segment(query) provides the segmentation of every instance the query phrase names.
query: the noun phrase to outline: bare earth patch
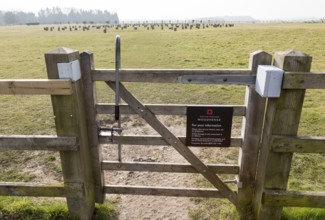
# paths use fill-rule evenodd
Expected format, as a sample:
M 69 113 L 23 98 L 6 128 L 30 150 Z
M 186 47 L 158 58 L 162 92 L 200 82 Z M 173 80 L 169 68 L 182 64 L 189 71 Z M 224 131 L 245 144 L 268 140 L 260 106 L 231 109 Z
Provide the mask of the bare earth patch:
M 195 205 L 191 198 L 181 197 L 149 196 L 120 195 L 121 199 L 119 220 L 134 219 L 190 219 L 189 213 L 189 209 L 194 207 Z M 122 185 L 152 186 L 173 187 L 197 187 L 197 180 L 200 174 L 165 173 L 148 172 L 107 171 L 105 174 L 105 184 Z M 127 162 L 139 161 L 169 163 L 188 163 L 172 146 L 122 146 L 122 161 Z M 190 148 L 202 161 L 213 163 L 225 163 L 234 164 L 235 162 L 233 158 L 237 158 L 238 154 L 238 149 L 197 148 Z M 123 129 L 123 135 L 155 135 L 157 134 L 141 119 L 132 116 L 124 119 L 122 125 Z M 160 116 L 160 120 L 177 136 L 185 136 L 186 121 L 185 117 Z M 103 145 L 103 160 L 117 160 L 117 145 Z M 240 122 L 237 122 L 233 127 L 240 127 Z

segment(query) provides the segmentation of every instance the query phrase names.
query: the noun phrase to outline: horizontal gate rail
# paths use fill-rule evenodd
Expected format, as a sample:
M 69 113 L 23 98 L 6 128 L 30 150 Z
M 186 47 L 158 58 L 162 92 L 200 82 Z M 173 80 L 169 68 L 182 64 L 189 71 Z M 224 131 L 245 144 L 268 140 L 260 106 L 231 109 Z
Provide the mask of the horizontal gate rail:
M 180 78 L 180 82 L 184 84 L 224 84 L 245 85 L 254 85 L 256 80 L 256 76 L 248 75 L 250 76 L 244 75 L 222 75 L 218 76 L 208 75 L 185 75 Z
M 169 163 L 147 162 L 121 162 L 123 163 L 112 161 L 102 161 L 102 170 L 113 171 L 138 171 L 161 172 L 166 172 L 189 173 L 199 173 L 193 166 L 189 164 L 173 163 Z M 213 172 L 217 174 L 239 174 L 239 166 L 237 165 L 216 164 L 210 165 L 208 164 L 207 167 Z
M 221 84 L 235 84 L 239 85 L 246 84 L 248 85 L 255 84 L 255 77 L 251 70 L 241 69 L 208 69 L 204 70 L 176 69 L 121 69 L 120 71 L 121 81 L 128 82 L 141 82 L 164 83 L 198 83 Z M 325 89 L 325 73 L 315 72 L 285 72 L 282 89 Z M 115 69 L 95 69 L 91 72 L 93 81 L 115 81 Z
M 47 136 L 40 136 L 42 135 L 36 136 L 18 135 L 8 136 L 4 136 L 0 135 L 0 150 L 39 150 L 62 151 L 78 151 L 78 143 L 76 137 L 67 137 Z
M 170 144 L 166 142 L 162 136 L 148 135 L 135 135 L 115 136 L 111 136 L 110 132 L 101 132 L 99 139 L 100 140 L 100 144 L 108 144 L 115 143 L 113 144 L 134 145 L 149 145 L 166 146 L 170 146 Z M 230 147 L 241 147 L 242 143 L 242 138 L 238 137 L 231 137 Z M 181 136 L 177 137 L 184 145 L 185 143 L 186 137 L 184 136 Z M 200 146 L 190 146 L 193 147 L 202 147 Z
M 45 197 L 68 197 L 77 198 L 82 197 L 84 189 L 82 184 L 73 183 L 67 184 L 62 184 L 50 185 L 31 183 L 19 183 L 7 182 L 5 183 L 0 183 L 0 195 L 3 196 L 22 196 Z
M 157 104 L 144 104 L 150 111 L 157 115 L 186 115 L 186 110 L 188 106 L 203 106 L 203 107 L 207 105 L 187 105 Z M 95 106 L 97 115 L 98 114 L 114 114 L 115 112 L 115 104 L 108 104 L 100 103 Z M 234 109 L 233 115 L 236 116 L 245 116 L 246 108 L 245 106 L 241 105 L 209 105 L 209 107 L 233 107 Z M 120 113 L 123 114 L 136 114 L 129 105 L 124 104 L 120 104 Z
M 204 82 L 200 82 L 205 84 L 207 77 L 214 82 L 211 84 L 234 84 L 238 85 L 255 84 L 255 76 L 253 75 L 251 70 L 243 69 L 219 69 L 215 70 L 211 69 L 201 69 L 196 70 L 186 69 L 120 69 L 120 80 L 124 82 L 140 82 L 163 83 L 200 83 L 199 79 L 191 81 L 191 76 L 198 76 L 203 77 Z M 95 69 L 91 71 L 92 79 L 94 81 L 115 81 L 115 69 Z
M 325 153 L 325 137 L 316 137 L 296 136 L 273 136 L 272 138 L 272 142 L 271 146 L 273 152 L 284 152 L 315 153 Z
M 149 195 L 164 196 L 187 197 L 194 197 L 217 198 L 226 198 L 220 191 L 213 189 L 188 188 L 186 189 L 181 188 L 165 187 L 159 187 L 137 186 L 131 186 L 109 185 L 105 185 L 104 188 L 104 193 L 109 194 L 119 194 L 142 195 Z
M 11 79 L 7 80 L 0 80 L 0 95 L 56 95 L 72 95 L 72 84 L 71 80 L 65 79 L 16 79 Z
M 325 208 L 325 192 L 301 192 L 291 191 L 269 190 L 265 190 L 263 194 L 263 204 L 267 206 L 281 206 L 302 207 L 306 207 Z

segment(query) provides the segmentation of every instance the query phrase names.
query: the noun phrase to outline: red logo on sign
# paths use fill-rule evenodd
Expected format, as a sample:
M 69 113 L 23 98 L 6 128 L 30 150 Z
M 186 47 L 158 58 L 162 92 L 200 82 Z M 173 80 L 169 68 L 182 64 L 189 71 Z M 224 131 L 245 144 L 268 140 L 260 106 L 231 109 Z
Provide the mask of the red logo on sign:
M 207 115 L 213 115 L 213 109 L 207 109 Z

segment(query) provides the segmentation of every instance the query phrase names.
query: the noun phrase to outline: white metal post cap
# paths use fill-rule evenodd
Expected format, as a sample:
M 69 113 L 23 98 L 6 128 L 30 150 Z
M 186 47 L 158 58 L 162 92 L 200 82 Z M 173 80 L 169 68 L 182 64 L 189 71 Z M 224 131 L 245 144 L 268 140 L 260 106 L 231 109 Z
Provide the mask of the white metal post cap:
M 74 61 L 67 63 L 59 63 L 57 64 L 58 68 L 59 78 L 62 79 L 70 79 L 74 82 L 80 79 L 81 77 L 81 73 L 79 60 L 74 60 Z
M 255 86 L 256 92 L 260 94 L 263 97 L 280 97 L 281 90 L 282 86 L 282 82 L 284 71 L 281 69 L 277 67 L 269 65 L 259 65 L 257 71 L 256 82 Z

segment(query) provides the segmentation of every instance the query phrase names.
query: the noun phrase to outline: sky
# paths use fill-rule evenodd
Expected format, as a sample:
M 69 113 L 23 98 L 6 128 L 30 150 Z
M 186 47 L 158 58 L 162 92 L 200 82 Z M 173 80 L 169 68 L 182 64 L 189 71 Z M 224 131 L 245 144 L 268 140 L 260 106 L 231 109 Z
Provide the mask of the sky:
M 256 19 L 263 20 L 283 19 L 316 18 L 325 18 L 325 0 L 270 0 L 266 1 L 258 0 L 225 0 L 221 1 L 215 0 L 138 0 L 49 0 L 10 0 L 0 5 L 0 11 L 20 11 L 37 13 L 41 9 L 56 7 L 65 8 L 92 9 L 107 10 L 118 14 L 120 21 L 143 20 L 181 20 L 221 16 L 250 16 Z

